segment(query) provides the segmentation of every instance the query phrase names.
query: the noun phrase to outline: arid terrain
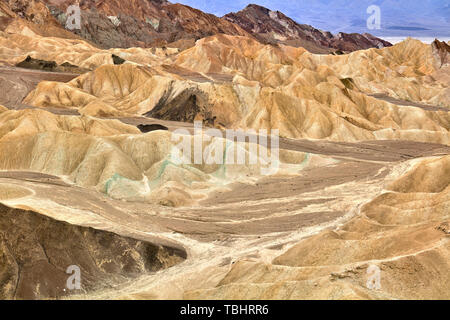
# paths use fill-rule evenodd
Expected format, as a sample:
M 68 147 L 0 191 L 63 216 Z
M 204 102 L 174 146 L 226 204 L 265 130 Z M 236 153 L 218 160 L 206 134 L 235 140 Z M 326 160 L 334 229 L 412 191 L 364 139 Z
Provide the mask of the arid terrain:
M 450 44 L 437 40 L 430 45 L 411 38 L 393 46 L 370 35 L 346 34 L 333 35 L 296 22 L 283 14 L 254 5 L 220 18 L 183 5 L 159 1 L 130 1 L 129 5 L 113 0 L 80 2 L 85 26 L 75 34 L 64 29 L 62 15 L 69 1 L 0 1 L 0 299 L 450 299 Z M 202 150 L 215 150 L 214 157 L 229 161 L 229 150 L 240 150 L 245 157 L 244 162 L 196 163 L 195 152 L 184 155 L 184 164 L 174 155 L 179 140 L 195 145 L 199 138 Z M 278 170 L 263 175 L 268 163 L 249 161 L 256 152 L 279 157 Z M 69 265 L 81 269 L 81 288 L 72 290 L 66 287 Z M 227 129 L 247 131 L 247 141 L 237 141 L 224 136 Z M 272 137 L 279 132 L 279 149 L 264 141 L 262 131 Z M 370 286 L 373 267 L 379 270 L 379 286 Z M 206 131 L 198 132 L 194 123 L 201 123 Z M 114 21 L 118 32 L 107 32 Z

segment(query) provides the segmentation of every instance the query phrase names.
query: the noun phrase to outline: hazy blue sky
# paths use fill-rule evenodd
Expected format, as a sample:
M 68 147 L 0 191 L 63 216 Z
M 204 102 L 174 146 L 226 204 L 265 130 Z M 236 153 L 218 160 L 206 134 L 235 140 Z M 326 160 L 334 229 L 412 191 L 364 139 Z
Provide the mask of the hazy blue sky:
M 300 23 L 309 24 L 321 29 L 336 32 L 340 31 L 351 32 L 370 32 L 376 34 L 388 36 L 401 36 L 405 35 L 420 36 L 450 36 L 450 0 L 281 0 L 178 0 L 178 2 L 221 16 L 229 12 L 239 11 L 251 3 L 259 4 L 273 10 L 279 10 Z M 367 30 L 366 21 L 368 17 L 367 8 L 372 4 L 380 6 L 382 27 L 379 31 Z

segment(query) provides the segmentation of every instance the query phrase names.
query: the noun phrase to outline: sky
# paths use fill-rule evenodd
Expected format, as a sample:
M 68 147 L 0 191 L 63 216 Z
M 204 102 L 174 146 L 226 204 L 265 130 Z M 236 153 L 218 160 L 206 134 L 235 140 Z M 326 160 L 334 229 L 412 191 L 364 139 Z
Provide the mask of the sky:
M 308 24 L 320 29 L 336 33 L 341 31 L 346 32 L 368 32 L 378 36 L 401 37 L 409 36 L 422 37 L 434 37 L 443 38 L 450 37 L 450 0 L 281 0 L 177 0 L 179 2 L 222 17 L 225 13 L 240 11 L 250 3 L 258 4 L 273 10 L 278 10 L 300 23 Z M 380 29 L 367 29 L 367 20 L 370 15 L 366 10 L 372 5 L 376 5 L 380 8 L 381 18 Z

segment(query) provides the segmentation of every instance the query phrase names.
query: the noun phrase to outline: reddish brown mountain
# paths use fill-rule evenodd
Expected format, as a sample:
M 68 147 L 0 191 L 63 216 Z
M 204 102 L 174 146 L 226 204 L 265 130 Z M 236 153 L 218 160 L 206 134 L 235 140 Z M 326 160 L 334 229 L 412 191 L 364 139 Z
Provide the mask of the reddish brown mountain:
M 303 47 L 314 53 L 347 52 L 375 47 L 381 48 L 392 44 L 367 34 L 350 34 L 340 33 L 336 35 L 316 29 L 309 25 L 299 24 L 282 13 L 255 5 L 250 5 L 238 13 L 231 13 L 221 18 L 181 4 L 173 4 L 164 0 L 78 0 L 81 10 L 81 29 L 70 32 L 64 29 L 68 17 L 66 13 L 68 6 L 78 2 L 74 0 L 1 0 L 0 11 L 1 26 L 3 30 L 13 21 L 18 20 L 36 33 L 46 36 L 56 36 L 66 38 L 83 38 L 100 47 L 108 48 L 149 47 L 167 45 L 184 49 L 193 46 L 196 40 L 216 34 L 227 34 L 255 38 L 264 43 L 281 43 L 298 47 Z
M 251 36 L 239 26 L 226 20 L 190 7 L 179 4 L 172 4 L 164 0 L 104 0 L 100 1 L 90 0 L 80 0 L 80 5 L 82 12 L 82 29 L 74 32 L 82 37 L 91 41 L 102 47 L 108 48 L 115 47 L 131 47 L 135 46 L 148 47 L 158 45 L 164 45 L 177 41 L 179 46 L 185 46 L 186 42 L 192 46 L 195 40 L 219 33 L 244 36 Z M 44 0 L 54 16 L 58 18 L 61 24 L 65 24 L 66 18 L 65 11 L 69 5 L 73 4 L 73 0 Z
M 316 29 L 310 25 L 300 24 L 278 11 L 273 11 L 258 5 L 251 4 L 241 11 L 234 13 L 227 14 L 224 18 L 229 21 L 237 24 L 260 40 L 269 43 L 282 43 L 305 48 L 312 52 L 319 53 L 325 53 L 330 51 L 330 48 L 334 51 L 338 50 L 347 52 L 376 47 L 381 48 L 393 45 L 388 42 L 368 34 L 351 34 L 341 33 L 334 35 L 329 32 Z

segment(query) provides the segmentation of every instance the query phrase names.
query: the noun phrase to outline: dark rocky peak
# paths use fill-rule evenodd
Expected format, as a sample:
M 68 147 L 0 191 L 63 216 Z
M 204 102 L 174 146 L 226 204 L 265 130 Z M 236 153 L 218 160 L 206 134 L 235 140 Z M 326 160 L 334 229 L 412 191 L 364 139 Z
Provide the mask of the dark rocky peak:
M 340 33 L 335 36 L 330 32 L 317 29 L 309 25 L 304 24 L 300 24 L 279 11 L 273 11 L 260 5 L 250 4 L 244 9 L 235 13 L 230 13 L 224 16 L 225 19 L 238 25 L 248 32 L 252 34 L 261 41 L 269 43 L 281 43 L 296 46 L 301 46 L 315 53 L 322 53 L 333 52 L 337 50 L 348 52 L 364 49 L 388 47 L 392 44 L 369 34 L 354 34 Z

